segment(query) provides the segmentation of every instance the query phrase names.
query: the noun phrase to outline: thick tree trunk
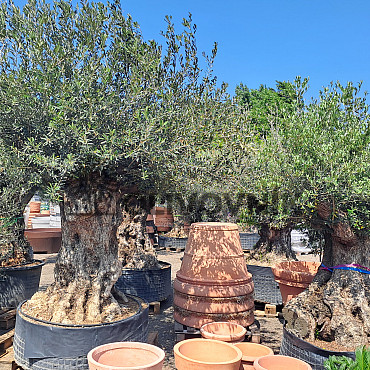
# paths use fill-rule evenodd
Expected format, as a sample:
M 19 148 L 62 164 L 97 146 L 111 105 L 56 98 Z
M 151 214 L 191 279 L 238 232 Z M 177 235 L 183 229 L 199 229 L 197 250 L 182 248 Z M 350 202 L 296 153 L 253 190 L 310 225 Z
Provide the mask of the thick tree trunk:
M 113 285 L 121 273 L 121 263 L 118 258 L 118 250 L 117 229 L 123 217 L 121 203 L 121 189 L 114 181 L 101 175 L 95 174 L 82 179 L 73 180 L 66 184 L 63 203 L 61 207 L 62 227 L 62 245 L 55 268 L 55 283 L 48 288 L 46 292 L 37 293 L 28 303 L 27 308 L 31 315 L 55 322 L 69 324 L 90 324 L 111 321 L 121 318 L 122 314 L 121 308 L 111 293 Z
M 287 324 L 287 328 L 300 338 L 312 341 L 316 338 L 328 341 L 333 341 L 347 348 L 352 349 L 361 345 L 370 343 L 370 274 L 350 270 L 334 269 L 330 271 L 320 269 L 313 282 L 308 289 L 289 302 L 283 311 Z M 349 264 L 356 264 L 370 268 L 370 238 L 364 235 L 360 236 L 355 234 L 344 221 L 332 226 L 331 233 L 325 232 L 325 247 L 323 259 L 323 264 L 328 267 Z M 326 219 L 327 214 L 319 210 L 319 215 Z
M 291 235 L 292 227 L 289 225 L 285 227 L 281 228 L 275 228 L 271 227 L 267 224 L 264 224 L 260 227 L 259 232 L 260 238 L 255 247 L 253 252 L 256 254 L 264 253 L 263 254 L 269 253 L 273 253 L 279 256 L 284 256 L 289 259 L 296 259 L 295 253 L 292 249 L 291 242 Z
M 119 244 L 119 252 L 118 254 L 124 268 L 135 268 L 139 269 L 154 268 L 159 266 L 155 250 L 151 244 L 148 236 L 146 232 L 146 220 L 150 206 L 147 197 L 130 194 L 124 196 L 123 207 L 123 219 L 118 229 L 117 233 Z

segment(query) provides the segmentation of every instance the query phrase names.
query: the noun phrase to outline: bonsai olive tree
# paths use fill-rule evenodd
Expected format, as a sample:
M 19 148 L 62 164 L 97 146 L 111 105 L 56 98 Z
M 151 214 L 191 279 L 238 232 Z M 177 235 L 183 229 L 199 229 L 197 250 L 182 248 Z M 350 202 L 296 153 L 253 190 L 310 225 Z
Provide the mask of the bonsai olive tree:
M 248 195 L 246 202 L 240 213 L 241 220 L 257 226 L 260 238 L 255 247 L 255 254 L 273 253 L 288 258 L 296 258 L 291 246 L 291 231 L 300 218 L 295 202 L 296 196 L 288 193 L 281 194 L 280 181 L 284 181 L 286 174 L 285 162 L 273 163 L 280 160 L 276 152 L 278 148 L 272 147 L 264 148 L 264 141 L 275 141 L 275 131 L 270 127 L 276 127 L 277 132 L 284 131 L 286 118 L 294 112 L 302 110 L 304 104 L 303 95 L 307 87 L 308 80 L 297 77 L 294 83 L 277 81 L 276 90 L 262 85 L 257 89 L 250 89 L 241 84 L 236 89 L 236 97 L 238 104 L 245 108 L 254 136 L 248 136 L 254 147 L 249 154 L 240 156 L 245 159 L 234 171 L 239 175 L 235 178 L 238 188 Z M 296 192 L 296 188 L 291 188 L 292 192 Z
M 370 241 L 369 237 L 370 215 L 369 199 L 370 191 L 370 136 L 368 106 L 364 98 L 359 97 L 359 88 L 350 83 L 345 86 L 337 83 L 324 90 L 317 101 L 313 101 L 303 111 L 296 111 L 284 121 L 284 130 L 277 126 L 271 125 L 271 132 L 259 146 L 257 155 L 264 159 L 265 165 L 261 167 L 261 176 L 266 183 L 266 188 L 271 190 L 271 184 L 275 184 L 277 190 L 273 194 L 276 207 L 284 215 L 290 209 L 300 209 L 300 217 L 304 217 L 308 225 L 321 231 L 325 237 L 323 260 L 323 266 L 308 289 L 287 304 L 284 310 L 284 316 L 287 321 L 287 328 L 303 339 L 313 340 L 317 337 L 327 341 L 333 341 L 344 346 L 356 347 L 369 343 L 370 331 L 370 259 Z
M 227 136 L 235 118 L 239 116 L 225 94 L 225 88 L 217 89 L 212 74 L 212 63 L 216 53 L 216 46 L 210 57 L 206 57 L 207 70 L 203 73 L 199 66 L 193 26 L 190 18 L 183 21 L 184 31 L 176 35 L 171 19 L 167 18 L 167 31 L 163 33 L 166 41 L 165 50 L 154 41 L 144 41 L 137 25 L 130 17 L 124 17 L 118 1 L 105 5 L 101 3 L 91 4 L 84 2 L 75 8 L 69 1 L 59 0 L 50 5 L 42 1 L 30 0 L 22 11 L 13 5 L 2 4 L 0 14 L 0 112 L 0 136 L 13 153 L 21 153 L 30 168 L 40 174 L 51 198 L 61 197 L 62 245 L 55 268 L 55 282 L 46 292 L 35 295 L 28 305 L 29 312 L 38 317 L 60 323 L 97 323 L 116 319 L 122 315 L 122 310 L 110 292 L 121 271 L 121 263 L 118 257 L 119 242 L 117 236 L 135 238 L 137 234 L 124 227 L 142 217 L 142 209 L 149 205 L 142 200 L 150 194 L 155 195 L 174 187 L 186 176 L 194 177 L 201 172 L 216 134 Z M 38 114 L 27 114 L 29 108 Z M 131 243 L 131 248 L 137 248 L 138 243 Z M 123 243 L 123 252 L 128 244 Z

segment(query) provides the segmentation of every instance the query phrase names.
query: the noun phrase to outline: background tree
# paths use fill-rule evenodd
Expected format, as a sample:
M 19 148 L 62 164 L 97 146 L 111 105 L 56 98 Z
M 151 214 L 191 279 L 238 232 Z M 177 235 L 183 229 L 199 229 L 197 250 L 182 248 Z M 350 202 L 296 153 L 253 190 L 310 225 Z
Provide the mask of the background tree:
M 155 42 L 143 40 L 137 24 L 123 15 L 118 1 L 106 5 L 83 3 L 76 8 L 68 1 L 59 0 L 50 5 L 42 1 L 30 0 L 22 11 L 13 5 L 2 4 L 0 15 L 0 82 L 1 86 L 0 101 L 0 136 L 13 152 L 22 154 L 32 170 L 42 175 L 42 183 L 48 187 L 49 195 L 56 197 L 61 194 L 62 246 L 56 263 L 55 282 L 46 292 L 36 294 L 27 307 L 32 315 L 56 322 L 69 323 L 93 323 L 113 320 L 123 313 L 110 291 L 121 272 L 121 264 L 118 258 L 117 229 L 123 223 L 135 222 L 135 212 L 141 213 L 141 199 L 150 194 L 158 194 L 176 186 L 184 176 L 197 176 L 201 171 L 215 135 L 228 136 L 229 129 L 240 116 L 225 94 L 225 87 L 216 89 L 216 79 L 212 75 L 212 65 L 216 52 L 216 46 L 207 60 L 208 70 L 203 72 L 199 67 L 193 26 L 190 18 L 183 20 L 184 32 L 176 35 L 171 19 L 167 18 L 168 27 L 164 35 L 167 45 L 165 50 Z M 25 114 L 29 106 L 36 115 Z
M 254 249 L 256 254 L 272 253 L 290 258 L 296 258 L 291 246 L 291 232 L 293 228 L 299 221 L 299 213 L 294 202 L 296 197 L 285 193 L 283 197 L 280 190 L 280 182 L 285 180 L 288 164 L 279 158 L 279 148 L 265 144 L 266 141 L 275 141 L 278 133 L 284 131 L 286 118 L 295 112 L 302 110 L 304 106 L 303 95 L 307 88 L 308 80 L 297 77 L 294 83 L 287 81 L 277 81 L 276 90 L 262 85 L 256 90 L 248 88 L 241 84 L 236 88 L 236 98 L 239 105 L 245 107 L 251 129 L 254 133 L 253 142 L 254 149 L 248 154 L 240 154 L 244 161 L 234 170 L 237 175 L 235 179 L 241 191 L 248 195 L 246 205 L 242 210 L 240 216 L 243 221 L 257 226 L 260 238 Z M 268 178 L 265 176 L 268 171 Z M 240 150 L 245 152 L 245 148 Z M 295 191 L 295 187 L 290 190 Z

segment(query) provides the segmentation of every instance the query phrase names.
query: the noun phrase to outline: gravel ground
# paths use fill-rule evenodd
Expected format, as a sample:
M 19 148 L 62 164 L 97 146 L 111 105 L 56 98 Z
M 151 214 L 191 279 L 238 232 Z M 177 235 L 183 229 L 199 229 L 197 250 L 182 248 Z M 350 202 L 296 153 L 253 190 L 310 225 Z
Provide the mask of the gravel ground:
M 175 342 L 173 311 L 172 302 L 174 302 L 171 295 L 167 300 L 161 303 L 161 313 L 157 315 L 149 315 L 149 332 L 158 331 L 158 340 L 159 346 L 163 348 L 166 354 L 164 366 L 164 370 L 175 369 L 173 349 Z M 273 349 L 274 353 L 278 355 L 282 337 L 282 322 L 277 318 L 272 318 L 258 317 L 261 329 L 261 343 Z M 54 281 L 53 269 L 57 254 L 35 254 L 35 259 L 45 259 L 45 264 L 42 271 L 40 284 L 40 288 L 44 289 Z M 171 272 L 172 282 L 175 277 L 177 272 L 181 266 L 181 259 L 183 252 L 162 251 L 158 251 L 158 256 L 160 260 L 167 262 L 171 264 Z M 318 260 L 317 257 L 310 255 L 298 256 L 300 260 Z

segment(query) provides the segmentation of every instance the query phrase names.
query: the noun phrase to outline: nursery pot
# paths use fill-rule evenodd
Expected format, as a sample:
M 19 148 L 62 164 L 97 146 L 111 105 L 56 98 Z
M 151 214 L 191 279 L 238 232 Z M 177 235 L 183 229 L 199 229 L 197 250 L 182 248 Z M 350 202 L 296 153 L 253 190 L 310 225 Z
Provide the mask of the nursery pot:
M 254 304 L 252 275 L 248 272 L 241 246 L 237 224 L 225 223 L 209 222 L 211 223 L 195 223 L 191 225 L 189 237 L 180 269 L 177 273 L 174 282 L 174 317 L 176 321 L 188 326 L 199 328 L 206 323 L 216 321 L 226 321 L 235 322 L 245 327 L 251 325 L 254 321 Z
M 283 336 L 280 349 L 280 354 L 297 358 L 303 360 L 309 364 L 314 370 L 325 370 L 324 363 L 330 356 L 345 356 L 350 358 L 355 359 L 355 352 L 351 351 L 345 352 L 331 351 L 323 349 L 312 344 L 300 338 L 299 338 L 284 327 L 283 330 Z
M 246 329 L 242 326 L 238 324 L 231 322 L 212 322 L 203 325 L 200 329 L 201 334 L 203 338 L 210 339 L 234 343 L 243 341 L 246 333 Z
M 0 267 L 0 308 L 17 307 L 19 303 L 32 297 L 32 295 L 38 291 L 42 267 L 45 263 L 40 260 L 34 260 L 32 264 L 13 267 Z
M 284 305 L 292 298 L 296 296 L 307 288 L 314 278 L 321 263 L 319 262 L 295 261 L 290 261 L 288 262 L 282 262 L 275 265 L 272 269 L 275 279 L 279 284 L 280 290 L 282 297 Z
M 253 364 L 255 360 L 263 356 L 274 355 L 273 351 L 269 347 L 259 344 L 248 342 L 244 342 L 240 343 L 237 343 L 234 345 L 242 351 L 242 357 L 241 370 L 254 370 L 254 366 Z
M 53 369 L 74 370 L 89 370 L 87 356 L 90 350 L 98 346 L 109 343 L 130 341 L 141 342 L 146 342 L 148 334 L 148 306 L 140 297 L 127 296 L 137 304 L 137 311 L 131 316 L 118 321 L 92 325 L 71 325 L 55 323 L 34 318 L 22 312 L 22 302 L 18 307 L 17 311 L 15 331 L 13 344 L 15 361 L 25 370 L 44 370 Z
M 239 370 L 242 356 L 242 351 L 233 345 L 228 343 L 210 339 L 197 339 L 190 339 L 179 342 L 174 347 L 174 352 L 176 369 L 181 370 L 207 370 L 219 369 L 226 370 Z
M 254 368 L 257 370 L 287 370 L 291 369 L 298 370 L 312 370 L 311 366 L 305 362 L 301 360 L 292 357 L 279 355 L 268 355 L 270 356 L 265 356 L 258 358 L 254 361 Z
M 87 356 L 90 370 L 145 370 L 158 370 L 162 369 L 165 356 L 165 352 L 160 348 L 150 344 L 138 342 L 116 342 L 102 345 L 95 348 L 90 351 Z
M 126 294 L 131 294 L 140 297 L 148 302 L 162 301 L 168 298 L 171 293 L 171 264 L 163 261 L 158 261 L 160 266 L 156 268 L 140 269 L 132 269 L 126 268 L 122 269 L 122 275 L 120 276 L 115 284 L 119 290 Z
M 34 252 L 58 253 L 61 246 L 61 228 L 36 228 L 34 229 L 26 229 L 24 232 L 25 237 L 27 238 L 29 242 L 32 247 Z

